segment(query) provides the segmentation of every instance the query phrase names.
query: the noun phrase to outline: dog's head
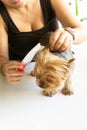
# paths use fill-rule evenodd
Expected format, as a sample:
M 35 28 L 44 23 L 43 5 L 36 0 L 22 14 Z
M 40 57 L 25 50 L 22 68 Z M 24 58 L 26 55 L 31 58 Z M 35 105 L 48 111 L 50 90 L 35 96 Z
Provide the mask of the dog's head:
M 34 69 L 36 78 L 37 85 L 41 87 L 41 88 L 45 88 L 54 87 L 62 86 L 62 84 L 66 79 L 69 72 L 70 68 L 71 65 L 74 60 L 74 59 L 67 61 L 66 61 L 51 53 L 48 47 L 45 47 L 45 48 L 41 50 L 37 53 L 36 60 L 35 71 Z

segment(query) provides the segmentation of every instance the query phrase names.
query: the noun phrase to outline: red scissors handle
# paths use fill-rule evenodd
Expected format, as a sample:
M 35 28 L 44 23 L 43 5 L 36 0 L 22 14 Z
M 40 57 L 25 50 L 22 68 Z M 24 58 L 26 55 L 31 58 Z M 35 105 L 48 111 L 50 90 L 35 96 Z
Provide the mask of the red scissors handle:
M 26 63 L 22 63 L 18 68 L 19 71 L 24 71 L 25 67 L 26 67 Z

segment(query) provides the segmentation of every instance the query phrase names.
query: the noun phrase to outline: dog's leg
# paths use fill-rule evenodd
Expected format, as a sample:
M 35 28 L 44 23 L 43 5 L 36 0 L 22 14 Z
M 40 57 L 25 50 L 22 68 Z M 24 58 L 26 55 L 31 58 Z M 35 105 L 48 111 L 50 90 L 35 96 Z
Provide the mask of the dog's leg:
M 73 88 L 72 90 L 71 85 L 72 79 L 70 75 L 69 76 L 67 80 L 66 79 L 65 85 L 61 92 L 65 95 L 72 95 L 73 93 Z
M 35 77 L 36 75 L 36 66 L 35 64 L 34 68 L 30 73 L 30 75 Z
M 49 89 L 44 89 L 42 92 L 42 93 L 44 96 L 48 96 L 51 97 L 57 93 L 57 92 L 56 88 L 47 88 Z
M 33 69 L 30 73 L 31 76 L 35 76 L 35 71 Z

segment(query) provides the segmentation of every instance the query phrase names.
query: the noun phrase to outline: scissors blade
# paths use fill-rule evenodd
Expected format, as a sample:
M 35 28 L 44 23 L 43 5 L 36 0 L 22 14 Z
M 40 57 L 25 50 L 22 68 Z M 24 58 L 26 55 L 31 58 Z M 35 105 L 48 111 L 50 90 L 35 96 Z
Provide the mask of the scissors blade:
M 41 47 L 39 42 L 34 48 L 32 48 L 24 58 L 22 61 L 22 62 L 28 64 L 26 63 L 31 62 L 37 52 L 40 48 Z
M 18 67 L 19 72 L 20 71 L 23 71 L 27 63 L 31 62 L 35 55 L 37 53 L 41 46 L 39 42 L 35 47 L 32 48 L 24 58 L 22 61 L 22 65 Z

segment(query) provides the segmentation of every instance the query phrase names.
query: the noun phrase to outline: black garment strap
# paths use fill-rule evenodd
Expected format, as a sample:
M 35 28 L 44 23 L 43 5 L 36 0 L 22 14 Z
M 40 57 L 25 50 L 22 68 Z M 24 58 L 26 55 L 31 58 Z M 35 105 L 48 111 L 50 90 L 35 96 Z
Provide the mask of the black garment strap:
M 15 32 L 16 30 L 18 32 L 20 30 L 18 30 L 13 22 L 10 17 L 9 14 L 6 9 L 3 3 L 0 1 L 0 13 L 3 19 L 6 24 L 8 29 L 10 29 L 8 31 L 12 30 L 13 31 Z
M 9 14 L 4 5 L 3 2 L 0 1 L 0 13 L 2 16 L 2 17 L 6 24 L 9 32 L 12 32 L 10 31 L 15 32 L 19 32 L 18 28 L 16 26 L 9 15 Z M 42 10 L 44 19 L 45 26 L 55 15 L 54 12 L 52 8 L 52 6 L 50 0 L 40 0 Z
M 47 21 L 51 21 L 49 20 L 55 17 L 55 14 L 52 7 L 50 0 L 40 0 L 42 10 L 44 19 L 44 23 L 47 24 L 49 22 Z

